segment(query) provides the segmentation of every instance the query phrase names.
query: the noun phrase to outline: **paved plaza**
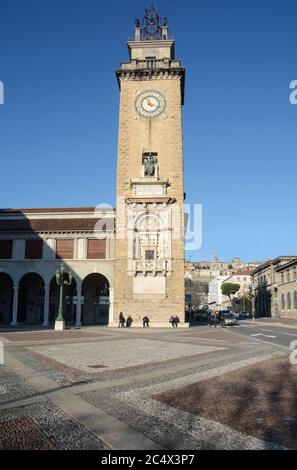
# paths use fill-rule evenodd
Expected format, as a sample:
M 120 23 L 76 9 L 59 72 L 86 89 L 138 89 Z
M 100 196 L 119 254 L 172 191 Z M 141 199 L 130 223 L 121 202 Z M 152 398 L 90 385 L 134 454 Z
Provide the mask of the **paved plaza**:
M 241 333 L 239 328 L 212 328 L 201 326 L 188 329 L 125 329 L 94 327 L 62 332 L 46 331 L 0 332 L 0 339 L 4 344 L 5 364 L 0 367 L 0 449 L 84 449 L 151 450 L 166 449 L 183 450 L 192 449 L 267 449 L 296 448 L 297 417 L 296 412 L 297 366 L 290 365 L 288 353 L 284 348 Z

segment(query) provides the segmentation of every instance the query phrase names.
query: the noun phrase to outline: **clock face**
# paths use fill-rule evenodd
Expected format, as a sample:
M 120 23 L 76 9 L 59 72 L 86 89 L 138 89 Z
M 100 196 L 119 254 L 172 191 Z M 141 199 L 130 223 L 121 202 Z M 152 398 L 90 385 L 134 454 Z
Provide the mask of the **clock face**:
M 164 96 L 160 93 L 156 91 L 146 91 L 137 96 L 135 104 L 136 110 L 140 115 L 149 118 L 157 117 L 165 110 L 166 106 L 166 101 Z

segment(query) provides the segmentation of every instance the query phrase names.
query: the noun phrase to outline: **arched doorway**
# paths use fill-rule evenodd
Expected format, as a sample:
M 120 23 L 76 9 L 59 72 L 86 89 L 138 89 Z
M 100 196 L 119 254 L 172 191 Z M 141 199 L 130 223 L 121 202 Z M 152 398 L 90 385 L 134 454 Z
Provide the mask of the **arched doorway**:
M 39 274 L 35 273 L 27 273 L 21 280 L 19 284 L 19 291 L 18 314 L 18 323 L 36 324 L 43 323 L 44 317 L 44 282 L 42 278 Z
M 77 295 L 77 284 L 75 279 L 73 278 L 70 286 L 65 286 L 64 291 L 64 307 L 63 305 L 65 322 L 69 324 L 74 324 L 76 320 L 76 307 L 75 298 Z M 51 280 L 50 286 L 49 309 L 49 322 L 54 323 L 57 316 L 59 308 L 60 289 L 59 288 L 56 281 L 55 277 Z
M 13 298 L 13 281 L 9 275 L 5 273 L 0 273 L 0 323 L 7 324 L 12 322 Z
M 82 306 L 82 323 L 86 325 L 96 324 L 103 325 L 108 325 L 109 321 L 110 295 L 110 287 L 108 279 L 104 276 L 100 274 L 95 273 L 87 276 L 84 280 L 82 286 L 82 295 L 84 299 L 84 302 Z

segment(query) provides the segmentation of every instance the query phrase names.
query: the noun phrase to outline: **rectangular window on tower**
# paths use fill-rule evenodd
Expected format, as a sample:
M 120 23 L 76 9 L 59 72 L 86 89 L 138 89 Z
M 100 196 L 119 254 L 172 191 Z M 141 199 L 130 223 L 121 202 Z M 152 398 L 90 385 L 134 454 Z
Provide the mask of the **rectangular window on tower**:
M 57 239 L 56 242 L 56 259 L 73 259 L 74 257 L 74 240 L 72 239 Z
M 155 68 L 156 66 L 156 57 L 146 57 L 147 65 L 148 68 Z
M 97 240 L 88 239 L 88 259 L 106 259 L 106 240 L 102 239 L 102 240 L 95 239 Z
M 43 255 L 43 241 L 41 240 L 26 240 L 25 245 L 25 259 L 35 260 L 40 259 L 42 259 Z
M 153 250 L 146 250 L 145 255 L 146 260 L 154 260 L 155 258 L 155 251 Z
M 13 244 L 12 240 L 0 240 L 0 259 L 5 260 L 12 259 L 12 244 Z

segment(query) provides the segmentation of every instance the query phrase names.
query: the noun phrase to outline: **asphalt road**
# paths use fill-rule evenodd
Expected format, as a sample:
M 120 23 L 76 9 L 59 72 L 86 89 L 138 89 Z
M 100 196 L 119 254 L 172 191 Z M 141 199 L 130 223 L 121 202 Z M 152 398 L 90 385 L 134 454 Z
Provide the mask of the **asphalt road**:
M 236 333 L 250 337 L 251 339 L 271 344 L 287 350 L 297 349 L 297 322 L 293 323 L 287 323 L 280 320 L 276 321 L 268 319 L 262 319 L 258 320 L 239 320 L 239 326 L 227 327 Z M 295 346 L 291 345 L 292 341 L 296 341 Z

